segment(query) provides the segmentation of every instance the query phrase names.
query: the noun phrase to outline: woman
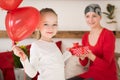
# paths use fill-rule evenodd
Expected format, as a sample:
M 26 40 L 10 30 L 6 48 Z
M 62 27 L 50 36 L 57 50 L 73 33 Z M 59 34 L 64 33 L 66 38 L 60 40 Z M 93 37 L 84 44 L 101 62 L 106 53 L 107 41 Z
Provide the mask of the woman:
M 85 66 L 88 62 L 90 59 L 90 64 L 87 72 L 86 72 L 82 74 L 80 74 L 80 75 L 70 79 L 68 80 L 118 80 L 117 77 L 116 63 L 115 58 L 114 49 L 115 51 L 115 37 L 112 31 L 108 30 L 109 29 L 103 28 L 104 27 L 100 24 L 101 16 L 101 9 L 99 5 L 97 4 L 92 4 L 88 5 L 85 9 L 85 15 L 86 21 L 88 25 L 91 29 L 90 32 L 89 32 L 85 34 L 84 35 L 82 39 L 82 45 L 84 46 L 88 46 L 89 48 L 89 50 L 85 50 L 85 52 L 84 54 L 80 54 L 79 56 L 79 60 L 82 65 Z M 76 50 L 76 53 L 80 53 L 82 51 Z

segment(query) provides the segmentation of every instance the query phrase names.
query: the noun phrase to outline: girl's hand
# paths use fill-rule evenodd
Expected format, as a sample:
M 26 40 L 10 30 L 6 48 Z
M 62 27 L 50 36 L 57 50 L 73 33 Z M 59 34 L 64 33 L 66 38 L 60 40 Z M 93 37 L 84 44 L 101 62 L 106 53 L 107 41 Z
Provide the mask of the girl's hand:
M 21 58 L 22 61 L 23 59 L 23 62 L 26 58 L 26 56 L 23 50 L 22 51 L 19 47 L 14 45 L 12 48 L 13 51 L 15 55 Z

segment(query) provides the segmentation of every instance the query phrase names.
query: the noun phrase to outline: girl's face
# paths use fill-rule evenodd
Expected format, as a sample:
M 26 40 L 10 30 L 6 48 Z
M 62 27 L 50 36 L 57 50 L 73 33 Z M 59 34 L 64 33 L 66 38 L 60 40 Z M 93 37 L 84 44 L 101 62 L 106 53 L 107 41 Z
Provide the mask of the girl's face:
M 100 16 L 94 12 L 88 12 L 85 16 L 87 24 L 92 28 L 96 27 L 100 25 L 101 16 Z
M 58 19 L 56 15 L 52 13 L 46 13 L 41 16 L 41 20 L 40 24 L 39 29 L 41 33 L 41 38 L 49 40 L 50 39 L 55 35 L 56 35 L 57 31 L 58 26 L 57 28 L 58 24 L 58 20 L 57 22 Z

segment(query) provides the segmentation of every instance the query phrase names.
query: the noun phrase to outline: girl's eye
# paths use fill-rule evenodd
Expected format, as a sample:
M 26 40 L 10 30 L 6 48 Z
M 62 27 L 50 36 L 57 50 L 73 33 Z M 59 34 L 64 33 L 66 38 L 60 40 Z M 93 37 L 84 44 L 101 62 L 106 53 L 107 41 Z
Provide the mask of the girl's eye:
M 57 24 L 53 24 L 53 26 L 57 26 Z
M 47 26 L 49 24 L 44 24 L 44 26 Z

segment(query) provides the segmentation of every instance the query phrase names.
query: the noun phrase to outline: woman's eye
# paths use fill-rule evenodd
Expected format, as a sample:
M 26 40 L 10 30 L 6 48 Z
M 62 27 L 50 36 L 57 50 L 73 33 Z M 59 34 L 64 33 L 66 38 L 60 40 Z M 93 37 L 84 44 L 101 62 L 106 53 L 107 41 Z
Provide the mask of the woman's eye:
M 86 18 L 89 18 L 89 16 L 86 16 Z
M 96 17 L 96 15 L 93 15 L 93 17 Z

